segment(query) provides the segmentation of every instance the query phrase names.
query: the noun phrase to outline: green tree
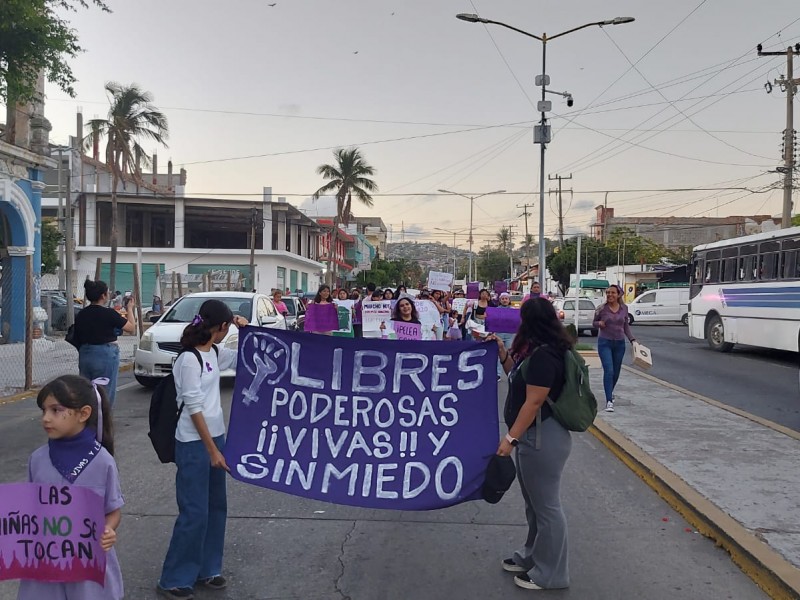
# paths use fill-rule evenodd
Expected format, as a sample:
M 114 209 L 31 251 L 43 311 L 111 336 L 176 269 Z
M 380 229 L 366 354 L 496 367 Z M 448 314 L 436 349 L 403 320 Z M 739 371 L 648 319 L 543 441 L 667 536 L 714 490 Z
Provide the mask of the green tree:
M 68 62 L 82 51 L 76 31 L 71 28 L 68 21 L 58 16 L 57 12 L 73 12 L 80 8 L 88 8 L 90 3 L 104 11 L 111 12 L 103 0 L 1 0 L 0 5 L 0 100 L 10 105 L 28 101 L 34 98 L 36 81 L 40 72 L 44 71 L 48 79 L 71 97 L 75 96 L 73 85 L 76 80 Z
M 135 84 L 126 86 L 110 81 L 105 87 L 110 103 L 107 119 L 93 119 L 86 125 L 91 134 L 84 139 L 85 146 L 91 144 L 92 136 L 96 134 L 106 139 L 105 160 L 111 171 L 112 184 L 111 189 L 112 208 L 110 272 L 108 285 L 111 290 L 115 289 L 116 264 L 118 245 L 118 212 L 117 189 L 120 181 L 124 182 L 127 175 L 139 181 L 141 177 L 137 158 L 148 164 L 147 154 L 139 142 L 141 140 L 154 141 L 165 146 L 169 130 L 166 116 L 152 104 L 152 94 L 143 90 Z
M 509 253 L 513 247 L 513 243 L 512 241 L 513 235 L 509 227 L 501 227 L 500 231 L 495 236 L 499 249 L 503 250 L 504 252 Z
M 54 218 L 44 218 L 42 224 L 42 273 L 55 273 L 60 264 L 58 260 L 58 246 L 63 241 L 63 237 Z
M 329 181 L 315 192 L 312 196 L 313 200 L 318 200 L 321 195 L 334 191 L 337 203 L 337 211 L 335 215 L 331 248 L 335 249 L 338 239 L 340 224 L 348 225 L 351 216 L 352 198 L 354 193 L 357 199 L 366 206 L 371 207 L 374 203 L 371 194 L 378 190 L 378 186 L 371 178 L 375 173 L 375 169 L 366 162 L 358 148 L 340 149 L 334 150 L 335 164 L 325 164 L 318 166 L 316 173 Z M 326 280 L 329 285 L 333 283 L 333 252 L 329 252 L 327 273 Z
M 492 282 L 504 279 L 510 276 L 509 270 L 510 268 L 508 255 L 505 251 L 491 247 L 488 245 L 482 248 L 478 256 L 477 267 L 478 280 Z

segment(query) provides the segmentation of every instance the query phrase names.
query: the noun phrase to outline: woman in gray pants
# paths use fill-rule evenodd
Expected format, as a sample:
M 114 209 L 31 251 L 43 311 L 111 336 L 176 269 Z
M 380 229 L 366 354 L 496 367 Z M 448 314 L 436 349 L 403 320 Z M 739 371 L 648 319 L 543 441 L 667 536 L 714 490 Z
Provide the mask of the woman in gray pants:
M 565 588 L 569 586 L 567 525 L 560 498 L 561 475 L 571 450 L 571 434 L 553 418 L 551 407 L 545 401 L 548 396 L 557 402 L 565 383 L 564 353 L 573 345 L 549 300 L 532 298 L 521 307 L 521 322 L 513 344 L 509 350 L 498 337 L 499 358 L 509 379 L 509 390 L 504 411 L 508 433 L 501 441 L 496 454 L 507 457 L 516 446 L 517 473 L 525 504 L 528 532 L 524 546 L 502 561 L 502 569 L 515 574 L 514 583 L 522 588 L 535 590 Z M 541 420 L 537 420 L 537 414 L 541 409 Z

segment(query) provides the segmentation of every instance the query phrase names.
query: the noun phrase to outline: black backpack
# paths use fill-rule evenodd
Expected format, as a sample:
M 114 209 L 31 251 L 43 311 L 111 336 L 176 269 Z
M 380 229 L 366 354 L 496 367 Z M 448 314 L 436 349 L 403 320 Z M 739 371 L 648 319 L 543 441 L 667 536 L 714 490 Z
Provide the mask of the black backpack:
M 177 427 L 183 408 L 183 402 L 178 406 L 174 375 L 170 373 L 160 381 L 151 396 L 149 412 L 149 430 L 148 435 L 161 463 L 175 463 L 175 436 Z M 203 362 L 199 352 L 194 347 L 181 352 L 190 352 L 195 355 L 201 366 L 201 377 L 203 369 Z M 219 349 L 214 344 L 213 348 L 218 355 Z

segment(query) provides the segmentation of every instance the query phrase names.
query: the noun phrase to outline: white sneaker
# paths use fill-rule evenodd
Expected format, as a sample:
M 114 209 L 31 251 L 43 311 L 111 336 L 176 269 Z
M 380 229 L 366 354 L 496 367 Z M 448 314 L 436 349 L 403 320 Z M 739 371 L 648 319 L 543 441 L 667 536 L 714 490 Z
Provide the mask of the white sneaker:
M 519 574 L 514 576 L 514 582 L 517 586 L 525 589 L 536 590 L 543 590 L 543 588 L 531 580 L 527 574 Z
M 507 558 L 502 561 L 502 567 L 504 571 L 512 573 L 526 573 L 527 569 L 516 564 L 513 558 Z
M 606 404 L 605 411 L 608 412 L 614 412 L 614 402 L 612 401 L 608 401 Z

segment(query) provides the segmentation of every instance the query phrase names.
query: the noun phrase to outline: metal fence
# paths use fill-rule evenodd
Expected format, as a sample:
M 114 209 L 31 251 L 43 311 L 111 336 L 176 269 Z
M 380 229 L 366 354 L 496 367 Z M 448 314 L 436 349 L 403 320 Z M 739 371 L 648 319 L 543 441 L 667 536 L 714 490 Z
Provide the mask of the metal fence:
M 0 270 L 0 290 L 6 286 L 5 293 L 0 294 L 0 382 L 0 400 L 40 386 L 60 375 L 78 372 L 78 351 L 64 339 L 68 327 L 84 303 L 84 280 L 96 279 L 101 272 L 99 263 L 94 271 L 77 271 L 72 278 L 72 290 L 66 290 L 64 274 L 44 275 L 38 280 L 33 277 L 31 256 L 27 262 L 25 282 L 13 287 L 11 281 L 3 282 L 3 270 Z M 132 364 L 140 335 L 150 324 L 150 316 L 159 314 L 164 306 L 183 295 L 195 292 L 217 290 L 240 290 L 243 279 L 239 271 L 210 271 L 198 274 L 163 273 L 157 277 L 158 281 L 150 298 L 141 298 L 139 275 L 135 275 L 132 293 L 137 304 L 137 333 L 119 335 L 120 365 Z M 73 294 L 73 319 L 68 316 L 67 293 Z

